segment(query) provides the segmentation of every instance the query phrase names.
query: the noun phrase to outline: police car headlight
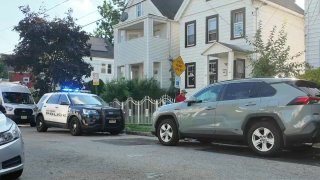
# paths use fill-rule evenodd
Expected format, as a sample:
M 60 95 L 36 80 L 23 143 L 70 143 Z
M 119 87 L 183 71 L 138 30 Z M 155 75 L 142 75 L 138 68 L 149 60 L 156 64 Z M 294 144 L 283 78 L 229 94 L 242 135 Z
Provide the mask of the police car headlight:
M 16 124 L 13 123 L 10 129 L 10 130 L 0 134 L 0 145 L 6 144 L 15 140 L 19 138 L 20 136 L 20 132 Z
M 85 115 L 94 114 L 98 114 L 98 111 L 96 110 L 87 109 L 83 109 L 83 114 Z
M 13 109 L 13 107 L 7 106 L 5 106 L 6 111 L 12 111 Z

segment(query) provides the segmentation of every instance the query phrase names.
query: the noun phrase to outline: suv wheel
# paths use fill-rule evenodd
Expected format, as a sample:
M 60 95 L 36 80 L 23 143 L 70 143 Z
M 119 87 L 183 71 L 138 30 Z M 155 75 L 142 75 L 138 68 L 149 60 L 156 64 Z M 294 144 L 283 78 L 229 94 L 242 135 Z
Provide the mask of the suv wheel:
M 274 155 L 280 152 L 282 149 L 281 133 L 279 129 L 272 123 L 268 122 L 257 122 L 250 127 L 248 134 L 248 143 L 252 150 L 260 155 L 264 155 L 266 156 L 270 155 Z
M 74 117 L 72 117 L 70 121 L 69 128 L 70 128 L 70 132 L 73 136 L 77 136 L 81 135 L 81 126 L 79 121 L 78 118 Z
M 174 120 L 169 119 L 165 119 L 160 122 L 157 128 L 157 135 L 159 140 L 161 144 L 171 146 L 175 145 L 179 142 L 178 131 L 176 125 L 173 121 Z
M 38 115 L 40 116 L 37 116 L 36 121 L 36 127 L 38 132 L 46 132 L 48 128 L 45 123 L 44 120 L 43 116 L 42 115 Z

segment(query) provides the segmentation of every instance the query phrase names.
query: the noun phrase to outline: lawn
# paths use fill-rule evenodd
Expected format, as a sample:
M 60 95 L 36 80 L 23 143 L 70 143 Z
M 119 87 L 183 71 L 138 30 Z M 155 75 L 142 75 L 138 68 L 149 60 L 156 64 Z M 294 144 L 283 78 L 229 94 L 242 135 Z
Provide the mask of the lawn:
M 135 124 L 127 124 L 126 127 L 128 131 L 132 131 L 143 132 L 150 132 L 152 129 L 152 125 L 140 124 L 141 125 Z

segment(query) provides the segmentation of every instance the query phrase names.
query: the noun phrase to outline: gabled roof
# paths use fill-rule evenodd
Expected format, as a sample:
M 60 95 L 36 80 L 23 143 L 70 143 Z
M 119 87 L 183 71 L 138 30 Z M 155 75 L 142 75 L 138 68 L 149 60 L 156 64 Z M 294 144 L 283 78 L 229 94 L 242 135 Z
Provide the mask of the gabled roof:
M 114 57 L 114 49 L 111 43 L 108 42 L 107 39 L 94 37 L 90 37 L 90 38 L 88 42 L 90 45 L 91 43 L 91 47 L 90 51 L 91 57 L 95 57 L 108 58 L 113 59 Z
M 216 54 L 225 53 L 231 51 L 245 53 L 250 53 L 250 51 L 242 48 L 238 46 L 225 43 L 219 42 L 215 42 L 205 50 L 201 55 L 205 55 L 206 56 L 212 54 Z
M 304 15 L 304 10 L 298 6 L 295 2 L 295 0 L 259 0 L 268 3 L 268 1 L 272 3 L 276 4 L 283 7 L 284 8 L 286 8 L 299 14 Z M 175 20 L 179 20 L 183 14 L 183 13 L 188 6 L 191 0 L 184 0 L 184 1 L 181 6 L 181 7 L 177 12 L 175 18 Z
M 281 6 L 289 9 L 300 14 L 304 15 L 304 10 L 298 6 L 295 2 L 295 0 L 268 0 L 271 2 L 277 4 Z
M 168 18 L 173 20 L 180 7 L 184 0 L 151 0 L 151 1 L 157 8 L 162 14 L 164 16 Z

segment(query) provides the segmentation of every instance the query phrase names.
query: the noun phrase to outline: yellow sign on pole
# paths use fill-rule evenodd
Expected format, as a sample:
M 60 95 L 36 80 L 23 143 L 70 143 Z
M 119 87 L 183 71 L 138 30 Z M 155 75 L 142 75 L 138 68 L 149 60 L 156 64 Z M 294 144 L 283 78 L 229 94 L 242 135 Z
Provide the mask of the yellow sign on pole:
M 99 73 L 92 73 L 93 83 L 94 86 L 99 86 Z
M 181 57 L 180 55 L 179 57 L 173 60 L 172 65 L 173 68 L 177 76 L 180 76 L 186 69 L 186 67 L 182 58 Z

